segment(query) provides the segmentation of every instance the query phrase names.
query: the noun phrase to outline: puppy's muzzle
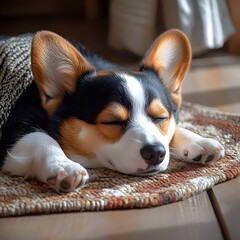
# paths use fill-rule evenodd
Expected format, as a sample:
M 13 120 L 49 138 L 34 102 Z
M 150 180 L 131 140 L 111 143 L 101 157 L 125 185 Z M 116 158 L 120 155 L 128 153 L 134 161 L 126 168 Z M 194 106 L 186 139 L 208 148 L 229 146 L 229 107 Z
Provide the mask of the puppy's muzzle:
M 148 165 L 152 166 L 156 166 L 162 163 L 164 159 L 166 154 L 166 150 L 164 146 L 160 143 L 155 143 L 153 144 L 148 144 L 144 146 L 140 149 L 140 153 L 142 157 Z

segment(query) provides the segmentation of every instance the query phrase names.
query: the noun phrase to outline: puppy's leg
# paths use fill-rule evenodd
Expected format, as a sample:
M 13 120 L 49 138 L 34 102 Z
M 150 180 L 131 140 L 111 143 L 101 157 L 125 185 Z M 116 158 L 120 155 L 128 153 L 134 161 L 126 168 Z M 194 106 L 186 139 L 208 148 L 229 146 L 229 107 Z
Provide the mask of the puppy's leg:
M 224 149 L 222 145 L 217 141 L 211 138 L 204 138 L 186 129 L 179 127 L 177 127 L 170 145 L 171 149 L 172 152 L 175 157 L 184 161 L 204 164 L 216 161 L 221 159 L 224 155 Z
M 54 188 L 58 191 L 69 192 L 81 187 L 85 184 L 88 179 L 88 174 L 86 170 L 79 164 L 67 158 L 63 151 L 57 142 L 52 138 L 48 135 L 42 132 L 35 132 L 26 135 L 19 140 L 11 149 L 7 154 L 2 170 L 5 172 L 8 172 L 12 174 L 17 175 L 28 177 L 37 177 L 41 181 L 48 184 Z

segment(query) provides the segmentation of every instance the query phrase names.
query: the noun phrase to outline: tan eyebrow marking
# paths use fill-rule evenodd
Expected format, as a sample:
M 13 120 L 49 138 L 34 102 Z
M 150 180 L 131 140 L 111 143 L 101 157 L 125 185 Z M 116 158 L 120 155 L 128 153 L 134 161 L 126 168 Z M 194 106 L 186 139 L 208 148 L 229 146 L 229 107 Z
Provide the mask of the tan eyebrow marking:
M 121 104 L 115 103 L 111 103 L 98 115 L 97 119 L 97 123 L 100 123 L 106 121 L 124 121 L 128 119 L 130 115 L 129 111 L 123 106 Z
M 163 117 L 161 116 L 168 117 L 169 115 L 169 113 L 168 112 L 163 105 L 160 100 L 155 98 L 155 100 L 154 98 L 148 107 L 147 110 L 148 115 L 154 118 Z

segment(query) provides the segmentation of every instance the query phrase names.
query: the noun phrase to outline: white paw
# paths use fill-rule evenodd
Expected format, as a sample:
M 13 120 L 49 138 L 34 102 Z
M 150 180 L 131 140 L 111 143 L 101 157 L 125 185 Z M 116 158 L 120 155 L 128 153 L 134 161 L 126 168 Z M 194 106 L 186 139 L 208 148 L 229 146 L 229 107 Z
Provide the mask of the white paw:
M 81 188 L 85 185 L 89 178 L 88 171 L 79 164 L 72 161 L 68 159 L 64 160 L 66 161 L 57 161 L 57 164 L 55 164 L 49 167 L 48 171 L 49 171 L 47 179 L 47 183 L 52 187 L 58 192 L 71 192 L 77 189 Z
M 194 141 L 190 144 L 184 148 L 182 159 L 185 161 L 196 163 L 205 164 L 211 163 L 220 160 L 225 154 L 224 148 L 223 147 L 218 141 L 211 138 L 203 138 L 196 141 Z

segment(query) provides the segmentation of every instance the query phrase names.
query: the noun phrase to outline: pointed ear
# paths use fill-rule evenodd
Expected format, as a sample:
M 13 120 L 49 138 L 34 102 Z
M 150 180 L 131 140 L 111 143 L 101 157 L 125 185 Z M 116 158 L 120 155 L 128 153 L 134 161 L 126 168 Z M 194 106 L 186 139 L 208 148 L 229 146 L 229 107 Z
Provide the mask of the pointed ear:
M 151 69 L 156 72 L 168 90 L 176 104 L 180 107 L 181 101 L 181 90 L 182 82 L 189 68 L 191 60 L 191 47 L 188 39 L 184 33 L 178 30 L 170 30 L 159 36 L 152 45 L 146 54 L 142 62 L 142 68 Z
M 87 60 L 68 42 L 64 39 L 58 35 L 54 33 L 46 31 L 40 31 L 34 36 L 32 44 L 31 55 L 31 66 L 34 79 L 38 87 L 40 94 L 42 105 L 46 111 L 50 114 L 54 112 L 61 103 L 63 99 L 65 92 L 70 94 L 74 92 L 78 81 L 81 76 L 86 73 L 94 71 L 93 66 L 89 64 Z

